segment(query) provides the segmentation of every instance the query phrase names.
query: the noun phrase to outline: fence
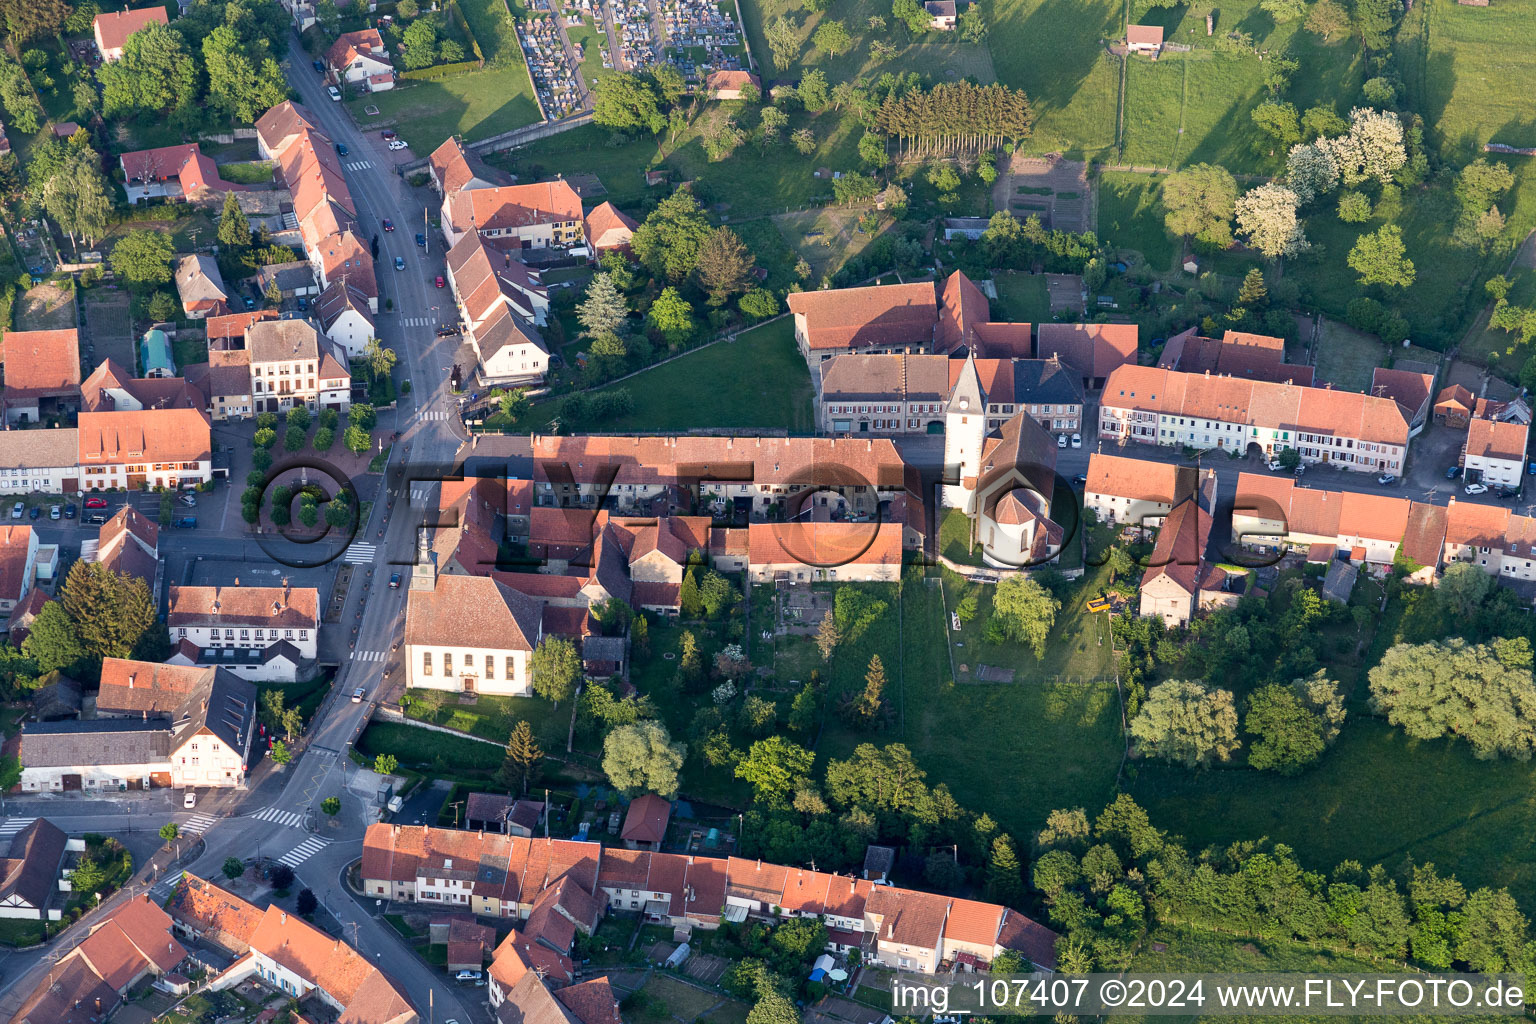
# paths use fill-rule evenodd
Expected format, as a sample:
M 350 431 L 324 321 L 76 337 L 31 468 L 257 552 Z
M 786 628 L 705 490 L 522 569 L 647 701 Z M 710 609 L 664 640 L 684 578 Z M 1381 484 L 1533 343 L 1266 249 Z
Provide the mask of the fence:
M 258 134 L 255 128 L 235 128 L 228 132 L 207 132 L 199 133 L 198 137 L 199 141 L 217 144 L 231 144 L 236 141 L 256 139 Z

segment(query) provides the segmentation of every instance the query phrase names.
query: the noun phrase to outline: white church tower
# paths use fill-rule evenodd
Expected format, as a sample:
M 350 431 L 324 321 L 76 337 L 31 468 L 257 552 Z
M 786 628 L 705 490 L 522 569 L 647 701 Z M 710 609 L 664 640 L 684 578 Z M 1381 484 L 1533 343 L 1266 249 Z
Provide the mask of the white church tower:
M 968 355 L 946 408 L 944 469 L 946 482 L 942 488 L 942 504 L 972 514 L 977 479 L 980 473 L 983 448 L 987 433 L 986 397 L 983 391 L 973 353 Z

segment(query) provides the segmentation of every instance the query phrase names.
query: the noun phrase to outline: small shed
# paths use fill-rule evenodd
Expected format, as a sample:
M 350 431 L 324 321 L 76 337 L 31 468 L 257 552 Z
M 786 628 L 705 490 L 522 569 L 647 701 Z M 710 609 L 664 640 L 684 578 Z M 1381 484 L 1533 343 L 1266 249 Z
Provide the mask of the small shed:
M 140 358 L 143 378 L 171 378 L 176 376 L 175 367 L 171 342 L 165 331 L 158 326 L 152 328 L 143 335 L 140 345 Z
M 1127 48 L 1129 52 L 1155 56 L 1160 53 L 1164 42 L 1164 30 L 1162 26 L 1150 25 L 1130 25 L 1127 29 Z
M 1341 604 L 1347 604 L 1358 574 L 1358 568 L 1350 562 L 1335 558 L 1329 562 L 1322 588 L 1322 596 L 1327 600 Z
M 863 867 L 863 877 L 868 880 L 875 881 L 888 881 L 888 876 L 895 864 L 896 852 L 894 847 L 877 845 L 869 845 L 866 849 L 866 854 Z
M 625 817 L 621 837 L 626 847 L 632 849 L 660 850 L 669 823 L 671 810 L 670 803 L 658 795 L 647 793 L 632 801 Z

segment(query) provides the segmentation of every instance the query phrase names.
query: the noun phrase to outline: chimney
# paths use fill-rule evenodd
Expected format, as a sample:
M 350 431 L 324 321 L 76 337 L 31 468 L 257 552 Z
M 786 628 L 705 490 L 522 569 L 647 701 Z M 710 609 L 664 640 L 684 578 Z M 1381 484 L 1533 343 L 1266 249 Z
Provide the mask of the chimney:
M 134 688 L 135 674 L 130 674 L 128 678 L 128 685 L 130 689 Z

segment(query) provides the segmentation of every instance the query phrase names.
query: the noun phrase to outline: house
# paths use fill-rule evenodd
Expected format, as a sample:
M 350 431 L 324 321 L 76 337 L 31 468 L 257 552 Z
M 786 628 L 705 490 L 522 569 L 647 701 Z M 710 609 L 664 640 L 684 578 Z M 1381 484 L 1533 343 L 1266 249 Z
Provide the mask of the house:
M 494 928 L 460 916 L 455 916 L 446 921 L 434 920 L 429 927 L 429 936 L 432 942 L 442 941 L 446 948 L 446 970 L 450 972 L 469 971 L 481 971 L 496 944 Z
M 1189 373 L 1207 373 L 1307 386 L 1313 384 L 1313 367 L 1285 363 L 1285 339 L 1228 330 L 1220 340 L 1198 336 L 1194 327 L 1168 339 L 1157 362 L 1157 367 Z
M 188 664 L 220 666 L 245 680 L 290 682 L 309 676 L 316 658 L 319 620 L 317 591 L 312 588 L 238 586 L 228 587 L 170 586 L 167 623 L 177 657 Z
M 498 187 L 515 184 L 512 176 L 487 164 L 464 146 L 457 137 L 449 137 L 429 157 L 427 168 L 433 188 L 443 196 L 459 191 Z
M 201 384 L 208 397 L 207 406 L 214 421 L 243 419 L 256 411 L 252 391 L 251 352 L 243 347 L 235 350 L 210 350 L 206 373 Z
M 247 186 L 224 181 L 212 159 L 202 154 L 198 143 L 192 143 L 125 153 L 119 157 L 125 194 L 130 205 L 153 199 L 189 200 L 205 197 L 208 193 L 247 192 Z
M 366 83 L 367 91 L 384 91 L 394 87 L 394 69 L 380 33 L 375 27 L 342 33 L 326 52 L 325 62 L 335 80 L 341 84 Z
M 913 283 L 791 293 L 786 300 L 794 319 L 796 342 L 808 363 L 842 354 L 857 352 L 929 353 L 933 345 L 938 319 L 938 299 L 931 283 Z
M 1159 527 L 1167 513 L 1206 485 L 1205 481 L 1215 475 L 1215 469 L 1198 470 L 1194 467 L 1094 453 L 1089 457 L 1083 501 L 1085 509 L 1093 511 L 1100 522 L 1116 526 L 1138 526 L 1152 531 Z
M 531 692 L 531 657 L 542 636 L 541 618 L 536 600 L 488 576 L 438 574 L 435 554 L 427 550 L 427 531 L 422 531 L 420 547 L 407 598 L 403 643 L 410 687 L 523 697 Z
M 1433 417 L 1436 423 L 1446 426 L 1457 427 L 1466 426 L 1472 416 L 1477 400 L 1470 390 L 1461 385 L 1451 385 L 1438 392 L 1433 409 Z
M 42 430 L 0 431 L 0 494 L 24 494 L 33 493 L 60 494 L 78 491 L 80 478 L 78 428 L 60 428 Z
M 51 907 L 69 840 L 65 833 L 45 818 L 37 818 L 7 839 L 0 839 L 4 852 L 0 857 L 0 919 L 59 920 L 62 916 L 62 908 Z M 83 850 L 83 840 L 76 844 Z
M 1158 531 L 1156 544 L 1140 583 L 1139 615 L 1160 617 L 1167 627 L 1185 626 L 1201 607 L 1204 595 L 1220 592 L 1226 575 L 1222 569 L 1205 561 L 1216 500 L 1216 477 L 1212 474 L 1201 481 L 1200 490 L 1177 503 L 1164 519 Z
M 1351 491 L 1332 491 L 1298 486 L 1292 479 L 1245 473 L 1239 475 L 1233 506 L 1232 535 L 1241 548 L 1266 553 L 1295 552 L 1314 562 L 1328 561 L 1339 555 L 1356 564 L 1392 565 L 1408 535 L 1413 505 L 1408 499 Z M 1437 553 L 1430 565 L 1439 561 Z
M 163 719 L 149 720 L 69 720 L 23 724 L 19 754 L 22 768 L 21 788 L 25 792 L 113 792 L 130 787 L 148 789 L 151 785 L 170 786 L 172 731 Z
M 158 552 L 158 525 L 140 513 L 131 505 L 127 505 L 100 526 L 94 550 L 87 555 L 85 548 L 89 542 L 82 546 L 81 559 L 97 561 L 115 573 L 145 580 L 152 596 L 158 598 L 159 565 Z
M 474 230 L 497 245 L 512 248 L 570 247 L 583 244 L 585 228 L 580 197 L 567 181 L 558 178 L 551 181 L 458 191 L 445 194 L 441 210 L 441 224 L 446 246 L 451 250 L 468 231 Z
M 367 294 L 339 278 L 323 291 L 314 304 L 314 313 L 326 338 L 340 348 L 348 360 L 362 358 L 368 341 L 376 336 L 376 326 Z
M 36 579 L 39 543 L 38 536 L 29 525 L 0 524 L 0 612 L 8 613 L 26 601 Z
M 1138 327 L 1134 324 L 1043 324 L 1039 325 L 1035 356 L 1042 358 L 1058 357 L 1064 364 L 1079 374 L 1086 390 L 1097 390 L 1106 386 L 1105 381 L 1117 367 L 1136 364 L 1138 347 Z
M 604 680 L 615 679 L 625 683 L 628 679 L 628 644 L 625 637 L 615 636 L 589 635 L 582 638 L 580 649 L 584 676 L 589 679 Z
M 707 74 L 702 88 L 710 99 L 719 100 L 739 100 L 743 98 L 743 90 L 749 87 L 756 89 L 761 95 L 761 83 L 757 76 L 742 70 L 718 70 Z
M 322 338 L 313 321 L 305 319 L 257 320 L 247 328 L 245 336 L 246 347 L 250 354 L 251 394 L 256 410 L 281 412 L 301 404 L 313 413 L 328 407 L 345 413 L 351 406 L 351 376 L 346 353 L 329 338 Z
M 1405 578 L 1407 582 L 1419 584 L 1433 584 L 1444 550 L 1447 527 L 1447 507 L 1415 501 L 1411 502 L 1404 538 L 1398 552 L 1408 573 Z
M 58 417 L 78 410 L 80 406 L 81 368 L 77 331 L 73 329 L 35 331 L 5 331 L 3 341 L 4 387 L 2 394 L 6 425 L 37 424 L 48 418 Z
M 531 838 L 536 828 L 546 819 L 546 805 L 542 802 L 488 793 L 469 793 L 465 805 L 465 827 L 470 830 L 527 837 Z
M 1418 436 L 1430 418 L 1434 388 L 1434 374 L 1408 370 L 1379 367 L 1373 371 L 1370 393 L 1378 397 L 1392 398 L 1398 404 L 1409 427 L 1409 437 Z
M 928 0 L 924 4 L 924 10 L 930 17 L 930 28 L 945 31 L 952 31 L 956 26 L 957 21 L 955 0 Z
M 974 476 L 966 472 L 975 465 L 962 463 L 957 505 L 971 515 L 971 544 L 981 546 L 984 560 L 999 567 L 1016 568 L 1041 565 L 1056 559 L 1066 539 L 1065 529 L 1051 518 L 1056 445 L 1032 417 L 1021 411 L 982 440 L 979 470 Z M 974 449 L 974 435 L 967 446 Z
M 903 549 L 902 524 L 893 522 L 813 522 L 751 523 L 747 528 L 749 552 L 748 576 L 754 583 L 781 580 L 816 581 L 827 580 L 858 581 L 894 581 L 900 578 Z
M 170 338 L 164 328 L 171 325 L 158 325 L 150 328 L 141 338 L 139 348 L 142 377 L 154 379 L 177 377 L 173 349 Z
M 82 707 L 82 685 L 79 681 L 63 675 L 56 670 L 39 677 L 40 684 L 33 694 L 31 702 L 31 713 L 37 721 L 52 721 L 78 718 Z M 30 624 L 47 600 L 47 595 L 35 588 L 20 611 L 12 611 L 9 638 L 13 647 L 20 647 L 30 630 Z
M 264 295 L 275 288 L 282 299 L 312 298 L 320 294 L 320 289 L 316 283 L 312 266 L 304 259 L 260 267 L 257 273 L 257 285 Z
M 625 816 L 621 834 L 621 838 L 627 848 L 633 850 L 642 849 L 659 851 L 665 838 L 671 812 L 670 802 L 652 792 L 636 797 L 630 804 Z
M 139 9 L 97 14 L 93 22 L 93 33 L 96 47 L 103 62 L 109 62 L 121 59 L 127 40 L 131 35 L 153 24 L 168 26 L 168 18 L 163 5 Z
M 1460 463 L 1465 467 L 1467 480 L 1481 482 L 1490 486 L 1498 486 L 1519 489 L 1526 465 L 1529 424 L 1474 418 L 1468 424 L 1467 440 L 1464 444 Z
M 605 201 L 585 215 L 585 236 L 588 245 L 596 255 L 611 250 L 628 251 L 632 237 L 639 225 L 635 220 L 622 212 L 610 202 Z
M 1296 449 L 1305 463 L 1325 463 L 1356 472 L 1400 474 L 1408 442 L 1408 424 L 1395 400 L 1336 390 L 1125 365 L 1113 370 L 1100 396 L 1100 440 L 1253 452 L 1273 457 L 1286 448 Z
M 153 487 L 179 488 L 212 480 L 212 461 L 210 419 L 201 409 L 167 408 L 131 411 L 83 412 L 78 416 L 78 461 L 82 491 Z
M 108 658 L 103 661 L 96 711 L 98 720 L 120 718 L 141 723 L 158 721 L 171 732 L 166 770 L 171 787 L 243 788 L 256 732 L 257 692 L 253 684 L 220 667 L 211 665 L 189 666 Z
M 199 389 L 182 377 L 134 377 L 112 358 L 100 362 L 80 386 L 82 411 L 90 412 L 133 411 L 170 408 L 203 409 L 207 403 Z
M 228 293 L 215 260 L 211 257 L 203 255 L 188 255 L 179 258 L 175 273 L 175 282 L 185 316 L 189 319 L 201 319 L 226 312 Z
M 1162 26 L 1150 25 L 1128 25 L 1126 44 L 1128 52 L 1153 56 L 1154 58 L 1159 55 L 1164 43 L 1164 30 Z
M 92 926 L 86 938 L 54 962 L 39 985 L 26 996 L 12 1020 L 22 1024 L 91 1024 L 106 1019 L 120 1004 L 131 988 L 147 976 L 161 977 L 170 973 L 187 957 L 187 951 L 172 935 L 172 919 L 145 894 L 126 901 Z
M 447 275 L 467 338 L 477 356 L 480 380 L 487 385 L 509 385 L 539 383 L 549 368 L 549 351 L 537 327 L 547 322 L 549 295 L 536 271 L 513 259 L 510 253 L 490 245 L 478 231 L 470 230 L 450 249 L 447 259 Z M 458 195 L 478 195 L 472 192 Z

